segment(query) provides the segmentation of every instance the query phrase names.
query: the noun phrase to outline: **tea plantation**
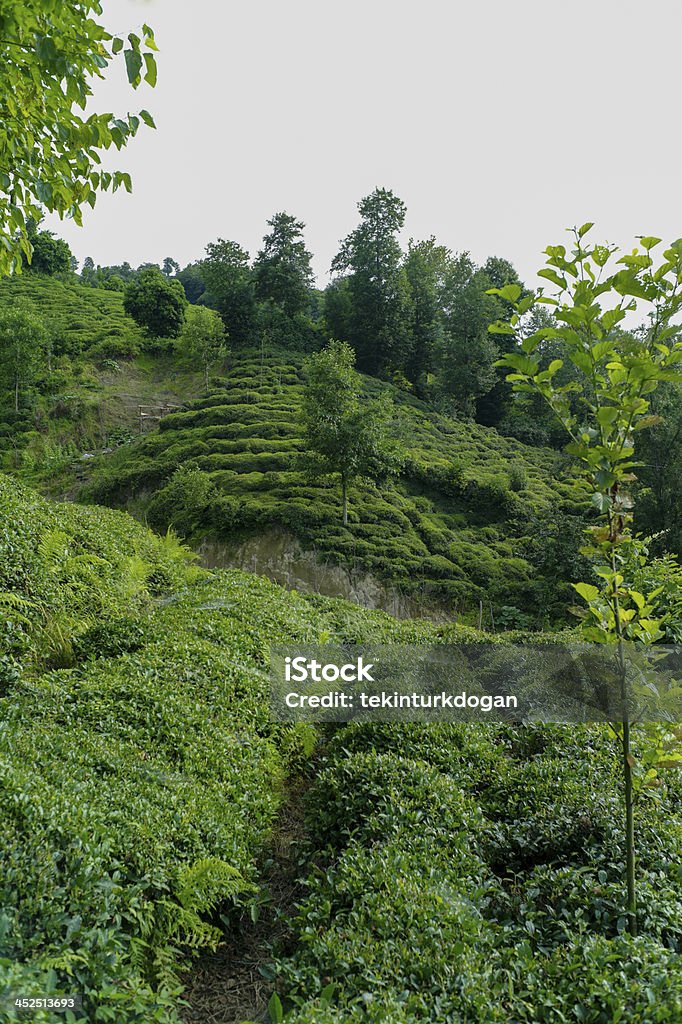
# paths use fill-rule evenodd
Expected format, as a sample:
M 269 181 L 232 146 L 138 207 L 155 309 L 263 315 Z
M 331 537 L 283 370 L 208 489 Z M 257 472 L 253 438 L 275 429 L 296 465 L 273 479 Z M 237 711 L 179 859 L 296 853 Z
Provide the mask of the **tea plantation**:
M 467 612 L 483 601 L 522 624 L 535 624 L 561 606 L 564 595 L 555 579 L 570 579 L 572 567 L 561 563 L 564 538 L 580 532 L 585 503 L 582 492 L 556 453 L 523 445 L 475 423 L 450 420 L 394 386 L 365 377 L 366 395 L 391 394 L 407 458 L 403 474 L 394 482 L 360 484 L 350 489 L 348 527 L 342 525 L 338 484 L 330 477 L 311 481 L 301 469 L 303 445 L 299 411 L 304 380 L 302 358 L 291 352 L 271 353 L 239 351 L 232 359 L 229 374 L 214 381 L 211 394 L 162 419 L 159 429 L 99 461 L 92 484 L 83 492 L 87 500 L 131 506 L 158 530 L 171 525 L 193 542 L 207 535 L 231 540 L 276 524 L 290 530 L 327 560 L 368 571 L 409 593 L 421 593 L 447 604 L 455 612 Z
M 55 356 L 75 357 L 86 351 L 90 357 L 130 357 L 138 351 L 144 340 L 144 334 L 131 318 L 124 313 L 121 293 L 101 288 L 93 288 L 82 285 L 72 276 L 65 275 L 63 281 L 54 276 L 30 273 L 0 280 L 0 310 L 21 303 L 39 309 L 50 331 Z
M 291 1024 L 375 1022 L 627 1022 L 641 1024 L 682 1020 L 682 784 L 674 778 L 638 811 L 642 938 L 625 936 L 617 762 L 605 730 L 599 728 L 353 725 L 316 734 L 311 727 L 278 725 L 268 720 L 266 663 L 271 642 L 430 642 L 477 637 L 471 629 L 391 619 L 340 601 L 290 593 L 250 573 L 201 571 L 173 536 L 156 537 L 122 512 L 49 503 L 15 482 L 0 476 L 0 772 L 1 776 L 0 973 L 4 1015 L 11 1020 L 11 1000 L 25 994 L 83 993 L 83 1010 L 64 1015 L 36 1012 L 35 1021 L 174 1023 L 183 1018 L 181 973 L 197 952 L 238 933 L 240 919 L 262 898 L 260 865 L 290 777 L 307 776 L 307 825 L 299 860 L 305 880 L 283 947 L 262 950 L 263 965 Z
M 265 666 L 272 640 L 318 640 L 332 625 L 325 611 L 258 578 L 237 573 L 211 574 L 191 568 L 192 557 L 171 538 L 158 539 L 123 513 L 51 504 L 0 476 L 1 786 L 0 965 L 4 994 L 84 992 L 84 1009 L 81 1021 L 174 1021 L 179 986 L 177 972 L 190 950 L 215 943 L 220 936 L 210 912 L 217 906 L 225 915 L 254 896 L 256 858 L 266 840 L 290 760 L 298 760 L 310 744 L 308 734 L 268 723 Z M 416 635 L 380 616 L 367 616 L 366 623 L 379 622 L 387 635 Z

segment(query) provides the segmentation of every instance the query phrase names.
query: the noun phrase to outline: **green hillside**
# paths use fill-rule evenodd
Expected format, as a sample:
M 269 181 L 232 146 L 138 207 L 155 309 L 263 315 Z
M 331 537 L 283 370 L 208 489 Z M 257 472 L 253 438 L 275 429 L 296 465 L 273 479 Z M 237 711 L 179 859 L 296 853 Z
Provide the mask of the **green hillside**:
M 99 460 L 86 499 L 131 506 L 158 529 L 171 524 L 194 541 L 206 535 L 230 539 L 277 524 L 293 532 L 327 559 L 368 571 L 409 593 L 425 594 L 460 612 L 491 601 L 500 619 L 520 608 L 536 620 L 557 597 L 556 578 L 568 578 L 570 567 L 559 565 L 562 530 L 579 530 L 573 518 L 584 510 L 581 493 L 555 452 L 528 447 L 477 424 L 448 419 L 391 385 L 365 377 L 367 395 L 390 391 L 401 418 L 408 456 L 404 472 L 397 482 L 351 487 L 348 528 L 341 523 L 339 489 L 334 479 L 310 482 L 297 466 L 303 445 L 298 415 L 303 385 L 302 359 L 294 353 L 236 352 L 226 376 L 215 381 L 211 394 L 162 419 L 159 429 Z
M 92 357 L 103 356 L 130 355 L 139 350 L 144 338 L 143 331 L 123 312 L 122 295 L 119 291 L 87 287 L 70 278 L 59 279 L 53 276 L 27 272 L 21 275 L 3 279 L 0 283 L 0 308 L 17 303 L 27 303 L 37 307 L 51 331 L 53 348 L 57 357 L 61 355 L 74 356 L 86 351 Z
M 230 1020 L 265 1019 L 265 1002 L 277 990 L 292 1024 L 343 1024 L 467 1020 L 472 1024 L 623 1020 L 661 1024 L 678 1019 L 682 998 L 680 907 L 680 778 L 674 778 L 637 811 L 641 915 L 646 934 L 637 940 L 623 934 L 620 802 L 617 766 L 605 728 L 355 724 L 330 730 L 271 722 L 268 711 L 268 650 L 271 642 L 435 642 L 485 639 L 466 628 L 392 619 L 340 601 L 294 594 L 250 573 L 198 571 L 172 536 L 161 540 L 122 512 L 54 504 L 0 475 L 0 811 L 4 823 L 0 840 L 0 999 L 8 1010 L 17 993 L 83 994 L 83 1008 L 70 1016 L 39 1010 L 31 1016 L 40 1024 L 107 1024 L 207 1022 L 213 1013 L 202 992 L 207 966 L 195 973 L 194 956 L 227 940 L 241 951 L 260 912 L 274 922 L 278 906 L 286 923 L 285 942 L 271 949 L 269 925 L 249 951 L 252 980 L 245 992 L 240 958 L 217 959 L 220 1004 L 232 1008 Z M 294 907 L 269 874 L 283 842 L 294 870 L 307 874 Z M 303 778 L 304 831 L 292 835 L 291 809 L 300 799 Z
M 210 909 L 218 902 L 226 913 L 252 898 L 257 856 L 272 825 L 289 759 L 300 758 L 306 733 L 268 723 L 266 665 L 270 641 L 319 639 L 324 632 L 342 636 L 332 614 L 255 577 L 237 573 L 210 574 L 190 568 L 191 557 L 171 539 L 160 540 L 122 512 L 49 503 L 0 475 L 0 811 L 2 818 L 0 891 L 1 991 L 54 993 L 75 990 L 85 995 L 84 1021 L 172 1021 L 179 986 L 176 974 L 189 949 L 214 944 L 219 934 L 210 923 Z M 360 614 L 366 632 L 416 639 L 421 627 L 393 625 L 387 616 Z M 347 630 L 357 615 L 350 607 Z

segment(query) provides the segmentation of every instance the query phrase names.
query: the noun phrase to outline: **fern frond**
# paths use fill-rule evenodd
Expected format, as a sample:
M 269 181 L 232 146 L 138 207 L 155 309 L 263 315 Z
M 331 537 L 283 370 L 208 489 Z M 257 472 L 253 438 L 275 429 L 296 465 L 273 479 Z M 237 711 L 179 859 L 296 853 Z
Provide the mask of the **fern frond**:
M 238 870 L 226 862 L 217 858 L 206 858 L 187 866 L 180 872 L 176 892 L 178 900 L 184 908 L 200 913 L 210 910 L 221 900 L 245 892 L 255 891 L 255 887 L 246 881 Z

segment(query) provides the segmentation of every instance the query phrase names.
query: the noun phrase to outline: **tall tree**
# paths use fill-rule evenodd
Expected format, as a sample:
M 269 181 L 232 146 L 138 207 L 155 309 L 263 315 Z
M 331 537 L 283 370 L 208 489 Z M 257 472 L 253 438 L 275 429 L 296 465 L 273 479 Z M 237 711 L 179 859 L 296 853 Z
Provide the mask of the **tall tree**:
M 151 27 L 142 26 L 142 38 L 133 32 L 125 38 L 112 35 L 99 20 L 103 10 L 101 0 L 75 0 L 66 4 L 47 0 L 30 0 L 24 3 L 1 3 L 0 10 L 0 276 L 20 270 L 22 254 L 29 260 L 32 252 L 27 223 L 38 222 L 43 210 L 73 217 L 80 225 L 84 204 L 95 205 L 98 191 L 124 186 L 129 192 L 132 184 L 128 173 L 101 171 L 100 153 L 113 146 L 120 150 L 136 133 L 142 121 L 153 127 L 153 120 L 147 110 L 117 118 L 111 113 L 80 115 L 92 97 L 91 79 L 100 78 L 118 54 L 123 53 L 129 83 L 136 89 L 142 79 L 152 86 L 156 83 L 155 43 Z
M 374 479 L 398 472 L 402 464 L 402 455 L 390 427 L 395 419 L 395 412 L 389 400 L 369 401 L 362 397 L 362 379 L 354 368 L 355 355 L 348 343 L 331 341 L 323 350 L 310 357 L 305 364 L 307 377 L 302 406 L 302 417 L 309 454 L 307 465 L 312 474 L 339 474 L 342 493 L 342 522 L 348 524 L 348 486 L 359 477 Z
M 509 411 L 512 400 L 512 389 L 503 370 L 496 368 L 493 386 L 476 397 L 476 420 L 484 425 L 498 427 Z M 488 257 L 481 269 L 481 288 L 495 288 L 501 290 L 508 285 L 517 285 L 521 287 L 521 296 L 528 294 L 517 272 L 509 261 L 501 257 Z M 511 306 L 504 300 L 498 298 L 497 310 L 491 313 L 490 323 L 499 316 L 511 315 Z M 509 350 L 509 342 L 507 337 L 503 335 L 496 338 L 497 348 L 502 356 Z
M 36 379 L 44 355 L 47 338 L 45 325 L 39 316 L 29 309 L 21 307 L 9 307 L 0 312 L 0 374 L 6 387 L 11 390 L 15 412 L 19 412 L 21 392 Z
M 171 277 L 177 274 L 180 269 L 179 265 L 175 260 L 168 256 L 163 260 L 162 271 L 166 277 Z
M 679 490 L 682 477 L 682 386 L 666 382 L 651 397 L 651 413 L 655 417 L 649 429 L 638 433 L 636 447 L 637 458 L 642 464 L 638 474 L 641 486 L 637 496 L 636 526 L 647 534 L 656 534 L 656 547 L 682 556 L 682 495 Z
M 249 253 L 234 241 L 219 239 L 206 247 L 206 256 L 199 265 L 206 288 L 206 292 L 201 301 L 220 312 L 232 344 L 240 344 L 252 339 L 257 320 L 254 277 L 250 267 Z
M 441 295 L 443 330 L 437 341 L 434 352 L 435 392 L 438 398 L 456 414 L 471 417 L 475 414 L 477 400 L 494 386 L 497 378 L 494 363 L 498 355 L 498 350 L 488 331 L 489 324 L 499 316 L 501 306 L 485 292 L 490 281 L 465 252 L 449 259 L 446 270 Z
M 200 266 L 197 262 L 188 265 L 176 274 L 177 279 L 182 283 L 187 298 L 190 303 L 195 304 L 199 301 L 206 291 L 206 286 L 204 282 Z
M 351 306 L 348 340 L 356 351 L 359 369 L 372 374 L 381 374 L 395 368 L 404 369 L 409 350 L 410 338 L 409 284 L 402 263 L 402 252 L 397 235 L 405 223 L 406 205 L 390 190 L 378 188 L 358 204 L 361 220 L 357 228 L 347 236 L 332 264 L 332 273 L 347 277 Z
M 405 372 L 409 380 L 416 385 L 419 392 L 423 394 L 427 391 L 429 376 L 433 371 L 436 351 L 443 334 L 444 327 L 443 314 L 443 298 L 452 258 L 450 251 L 445 246 L 437 244 L 434 237 L 418 242 L 410 240 L 404 266 L 410 289 L 411 318 L 410 323 L 411 339 L 409 355 L 406 363 Z
M 204 372 L 206 390 L 209 390 L 209 374 L 211 369 L 227 355 L 226 333 L 222 319 L 216 311 L 200 306 L 189 306 L 180 339 L 181 350 L 200 363 Z
M 264 236 L 263 245 L 254 262 L 254 279 L 256 296 L 259 300 L 271 302 L 291 318 L 306 311 L 309 305 L 313 279 L 311 264 L 312 254 L 306 249 L 303 237 L 304 224 L 285 212 L 275 213 L 267 223 L 272 230 Z

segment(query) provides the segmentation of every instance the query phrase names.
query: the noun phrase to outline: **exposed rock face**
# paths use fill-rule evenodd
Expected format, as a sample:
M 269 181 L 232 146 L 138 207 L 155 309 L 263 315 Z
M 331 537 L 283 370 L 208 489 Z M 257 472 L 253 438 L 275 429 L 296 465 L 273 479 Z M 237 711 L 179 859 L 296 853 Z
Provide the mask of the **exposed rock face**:
M 290 589 L 346 599 L 367 608 L 380 609 L 398 618 L 426 618 L 438 622 L 451 621 L 454 616 L 450 610 L 429 600 L 426 596 L 421 600 L 413 595 L 405 595 L 370 575 L 320 560 L 314 549 L 306 549 L 295 536 L 281 529 L 273 529 L 233 543 L 208 539 L 203 540 L 198 548 L 202 564 L 208 568 L 236 568 L 266 576 L 273 581 Z

